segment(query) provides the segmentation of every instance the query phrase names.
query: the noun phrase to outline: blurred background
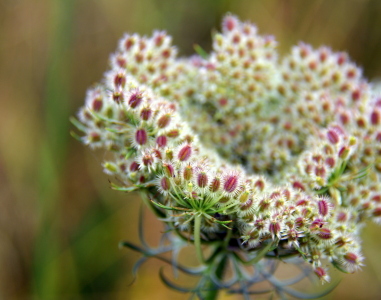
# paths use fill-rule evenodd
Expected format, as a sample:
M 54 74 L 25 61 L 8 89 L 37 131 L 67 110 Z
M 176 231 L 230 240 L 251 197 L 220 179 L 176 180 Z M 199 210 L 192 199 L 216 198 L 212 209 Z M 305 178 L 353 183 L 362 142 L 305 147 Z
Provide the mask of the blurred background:
M 353 0 L 317 1 L 247 0 L 59 0 L 0 0 L 0 299 L 187 299 L 186 295 L 169 290 L 160 281 L 158 272 L 163 263 L 152 260 L 141 268 L 138 279 L 132 285 L 132 267 L 140 255 L 130 250 L 117 248 L 121 239 L 139 243 L 137 235 L 138 214 L 140 202 L 137 196 L 111 190 L 100 165 L 104 153 L 90 151 L 68 134 L 74 128 L 68 121 L 83 103 L 86 89 L 101 79 L 108 66 L 108 55 L 115 50 L 117 42 L 124 32 L 149 34 L 155 29 L 164 29 L 170 34 L 181 55 L 191 55 L 195 42 L 209 51 L 212 30 L 218 30 L 223 14 L 230 12 L 257 24 L 261 33 L 274 34 L 278 40 L 281 53 L 285 53 L 294 44 L 301 40 L 316 46 L 327 44 L 335 50 L 346 50 L 357 64 L 363 66 L 365 76 L 371 80 L 381 78 L 381 1 Z M 366 265 L 358 274 L 344 276 L 338 288 L 324 299 L 381 299 L 381 228 L 370 223 L 363 234 Z M 162 226 L 147 212 L 145 220 L 147 238 L 153 246 L 158 242 Z M 181 257 L 186 260 L 190 255 L 186 252 Z M 229 296 L 222 296 L 223 299 L 240 299 Z

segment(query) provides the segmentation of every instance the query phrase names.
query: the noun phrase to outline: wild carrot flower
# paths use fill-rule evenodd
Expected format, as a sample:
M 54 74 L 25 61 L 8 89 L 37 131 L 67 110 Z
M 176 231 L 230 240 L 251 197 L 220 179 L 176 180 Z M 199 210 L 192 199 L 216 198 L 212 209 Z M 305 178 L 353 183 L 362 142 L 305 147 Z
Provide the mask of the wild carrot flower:
M 345 53 L 336 52 L 326 47 L 315 49 L 303 42 L 292 48 L 290 53 L 280 59 L 273 36 L 259 35 L 255 25 L 241 22 L 235 16 L 227 15 L 222 22 L 222 32 L 213 35 L 213 51 L 209 55 L 202 52 L 189 58 L 177 58 L 177 51 L 166 32 L 154 32 L 152 37 L 124 35 L 111 59 L 110 71 L 106 73 L 104 82 L 88 91 L 85 104 L 79 112 L 77 126 L 83 133 L 81 141 L 93 148 L 103 148 L 114 153 L 114 159 L 103 162 L 104 172 L 118 177 L 124 186 L 112 185 L 116 189 L 128 191 L 139 190 L 150 200 L 149 204 L 175 236 L 193 241 L 200 261 L 204 265 L 216 264 L 223 269 L 229 259 L 236 265 L 234 283 L 229 286 L 223 280 L 223 272 L 206 267 L 202 276 L 209 286 L 202 285 L 193 291 L 204 295 L 210 289 L 230 288 L 242 278 L 244 265 L 253 265 L 262 271 L 266 257 L 281 258 L 295 255 L 303 258 L 322 282 L 330 281 L 328 269 L 321 266 L 326 259 L 343 272 L 356 272 L 363 264 L 359 233 L 367 220 L 381 221 L 381 96 L 362 75 L 361 69 L 354 64 Z M 212 257 L 205 259 L 200 243 L 209 244 L 216 252 Z M 239 292 L 246 294 L 253 281 L 248 280 Z

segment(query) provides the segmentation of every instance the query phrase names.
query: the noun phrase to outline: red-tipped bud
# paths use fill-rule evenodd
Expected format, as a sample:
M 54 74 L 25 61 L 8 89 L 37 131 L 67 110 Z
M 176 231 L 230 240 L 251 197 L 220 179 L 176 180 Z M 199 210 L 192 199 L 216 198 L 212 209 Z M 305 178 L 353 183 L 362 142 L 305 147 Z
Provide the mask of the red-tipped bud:
M 154 42 L 156 47 L 160 47 L 163 44 L 165 36 L 165 33 L 159 32 L 160 33 L 156 33 L 154 37 Z
M 332 157 L 327 157 L 325 160 L 326 165 L 327 165 L 331 168 L 333 168 L 335 165 L 335 159 Z
M 190 157 L 192 153 L 192 149 L 191 145 L 187 144 L 180 149 L 178 153 L 178 159 L 181 161 L 187 161 Z
M 342 146 L 344 147 L 340 147 L 342 148 L 340 149 L 338 154 L 339 158 L 346 159 L 348 157 L 350 150 L 347 146 Z
M 210 190 L 211 192 L 215 192 L 219 190 L 221 183 L 221 181 L 219 177 L 215 177 L 212 181 L 210 186 Z
M 223 188 L 226 192 L 230 193 L 233 193 L 237 189 L 239 181 L 239 176 L 237 175 L 227 175 L 226 177 L 225 175 Z
M 134 37 L 130 36 L 126 39 L 126 40 L 124 44 L 124 45 L 127 51 L 128 50 L 136 43 L 134 42 L 136 42 Z
M 159 118 L 157 123 L 159 128 L 165 128 L 170 122 L 171 118 L 170 114 L 166 114 L 164 115 Z
M 95 132 L 91 132 L 88 136 L 89 141 L 92 142 L 92 143 L 101 141 L 101 137 L 99 133 Z
M 169 177 L 173 177 L 175 172 L 174 169 L 174 168 L 171 164 L 167 163 L 163 163 L 162 168 L 163 166 L 163 170 L 166 176 L 167 175 Z
M 314 272 L 316 275 L 323 283 L 326 282 L 328 283 L 330 280 L 330 278 L 325 269 L 321 267 L 316 267 L 314 270 Z
M 132 162 L 129 168 L 129 169 L 131 172 L 135 172 L 138 171 L 140 166 L 139 165 L 137 162 Z
M 310 202 L 306 199 L 301 199 L 296 202 L 296 206 L 305 206 L 309 205 Z
M 349 271 L 351 272 L 355 271 L 360 268 L 363 264 L 362 263 L 363 257 L 357 253 L 349 252 L 343 256 L 344 262 L 344 264 Z
M 236 28 L 237 28 L 238 24 L 238 20 L 235 17 L 231 16 L 226 16 L 223 21 L 222 27 L 223 25 L 223 30 L 231 31 Z
M 115 91 L 112 96 L 113 100 L 118 104 L 122 103 L 124 100 L 124 96 L 122 92 L 120 91 Z
M 298 181 L 294 181 L 292 185 L 294 189 L 298 190 L 305 191 L 305 187 L 302 183 Z
M 371 113 L 370 120 L 372 125 L 379 125 L 380 123 L 381 118 L 380 113 L 379 111 L 375 110 Z
M 261 191 L 263 191 L 265 187 L 265 183 L 263 179 L 259 179 L 255 182 L 254 186 L 260 190 Z
M 140 129 L 136 131 L 135 135 L 135 139 L 137 144 L 142 146 L 143 145 L 147 143 L 148 139 L 147 133 L 145 129 Z
M 299 217 L 295 219 L 295 225 L 297 228 L 304 227 L 306 224 L 306 220 L 304 218 L 300 217 Z
M 162 158 L 162 154 L 160 150 L 156 149 L 152 149 L 153 153 L 154 153 L 155 157 L 161 160 Z
M 102 109 L 103 105 L 103 99 L 99 97 L 98 97 L 94 99 L 92 103 L 92 109 L 97 112 L 98 112 Z
M 319 214 L 323 216 L 327 216 L 329 213 L 331 209 L 331 205 L 326 199 L 322 199 L 317 202 L 319 213 Z
M 122 56 L 120 55 L 116 57 L 116 62 L 118 66 L 122 68 L 126 68 L 127 64 L 127 62 L 125 58 Z
M 282 193 L 282 194 L 285 198 L 286 200 L 290 200 L 291 198 L 291 191 L 288 189 L 284 189 Z
M 185 165 L 183 172 L 183 176 L 185 180 L 190 181 L 192 179 L 193 175 L 193 170 L 192 166 L 188 165 L 186 167 Z
M 167 48 L 168 49 L 164 49 L 162 52 L 162 54 L 161 52 L 163 58 L 168 58 L 170 57 L 172 53 L 172 49 L 171 48 Z
M 160 186 L 162 190 L 166 192 L 169 191 L 171 186 L 169 178 L 165 177 L 163 177 L 160 181 Z
M 121 73 L 119 73 L 115 75 L 114 80 L 114 85 L 117 87 L 124 87 L 126 82 L 126 78 L 125 74 Z
M 269 208 L 271 204 L 271 200 L 267 198 L 263 199 L 259 202 L 259 208 L 261 212 L 265 211 Z
M 135 108 L 139 106 L 142 101 L 143 97 L 142 98 L 142 93 L 138 91 L 135 91 L 130 95 L 128 103 L 131 108 Z
M 207 174 L 203 171 L 202 171 L 198 174 L 197 175 L 197 185 L 201 188 L 205 188 L 208 184 L 208 178 Z
M 322 228 L 326 222 L 323 221 L 325 220 L 318 218 L 316 219 L 314 219 L 310 226 L 310 229 Z
M 320 239 L 327 240 L 332 239 L 333 235 L 330 229 L 326 228 L 319 228 L 318 231 L 317 235 Z
M 243 211 L 249 210 L 253 205 L 253 201 L 252 199 L 248 199 L 248 200 L 240 205 L 240 210 Z
M 337 213 L 337 221 L 342 223 L 347 222 L 348 218 L 348 214 L 345 212 L 341 212 Z
M 381 215 L 381 207 L 376 207 L 373 211 L 372 215 L 375 217 L 380 217 Z
M 162 135 L 162 136 L 157 137 L 156 142 L 159 147 L 164 148 L 167 144 L 167 140 L 166 136 Z
M 324 166 L 316 166 L 315 171 L 315 175 L 319 177 L 325 177 L 326 173 L 326 170 Z
M 337 58 L 337 62 L 339 65 L 343 65 L 348 59 L 348 57 L 346 53 L 339 53 Z
M 361 95 L 361 91 L 357 89 L 353 91 L 351 97 L 352 95 L 352 100 L 354 101 L 358 101 L 360 99 Z
M 275 220 L 271 220 L 269 226 L 269 230 L 272 236 L 278 236 L 279 232 L 280 234 L 281 227 L 280 223 L 277 221 Z
M 174 130 L 169 130 L 171 131 L 167 132 L 167 136 L 170 138 L 175 138 L 179 136 L 180 135 L 180 131 L 177 129 L 172 129 Z
M 154 161 L 154 158 L 151 156 L 153 155 L 147 154 L 142 157 L 142 161 L 144 166 L 148 167 L 152 165 Z
M 152 114 L 152 110 L 148 107 L 146 107 L 142 109 L 140 115 L 142 119 L 142 120 L 147 121 L 151 118 Z
M 337 144 L 339 141 L 339 137 L 338 133 L 334 130 L 330 129 L 329 131 L 328 129 L 327 136 L 328 140 L 333 144 Z

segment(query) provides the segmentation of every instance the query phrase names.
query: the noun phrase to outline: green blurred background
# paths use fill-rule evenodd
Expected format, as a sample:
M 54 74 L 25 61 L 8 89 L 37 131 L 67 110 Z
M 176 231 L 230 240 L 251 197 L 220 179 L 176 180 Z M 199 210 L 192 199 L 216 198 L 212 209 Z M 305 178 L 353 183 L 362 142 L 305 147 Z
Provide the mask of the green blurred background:
M 366 78 L 374 80 L 381 76 L 381 1 L 352 0 L 312 1 L 186 0 L 0 0 L 0 254 L 0 299 L 187 299 L 185 295 L 179 294 L 164 287 L 157 274 L 162 264 L 153 260 L 140 269 L 138 280 L 131 285 L 131 267 L 140 255 L 129 250 L 118 248 L 118 241 L 128 240 L 138 243 L 137 232 L 138 214 L 140 203 L 136 195 L 128 195 L 111 190 L 106 176 L 102 172 L 100 164 L 105 153 L 91 151 L 69 136 L 72 127 L 68 120 L 82 104 L 87 88 L 101 79 L 108 66 L 108 58 L 124 32 L 150 33 L 155 29 L 165 29 L 172 37 L 182 56 L 193 53 L 193 44 L 197 43 L 209 51 L 212 30 L 218 29 L 222 16 L 229 11 L 258 25 L 260 32 L 276 35 L 282 54 L 300 40 L 316 46 L 326 44 L 337 50 L 347 50 L 354 61 L 363 67 Z M 344 277 L 340 285 L 327 299 L 381 299 L 381 228 L 371 223 L 364 231 L 364 249 L 366 264 L 362 272 Z M 162 228 L 156 219 L 147 213 L 145 220 L 148 238 L 153 245 L 158 241 Z M 185 260 L 191 255 L 186 252 L 182 256 Z

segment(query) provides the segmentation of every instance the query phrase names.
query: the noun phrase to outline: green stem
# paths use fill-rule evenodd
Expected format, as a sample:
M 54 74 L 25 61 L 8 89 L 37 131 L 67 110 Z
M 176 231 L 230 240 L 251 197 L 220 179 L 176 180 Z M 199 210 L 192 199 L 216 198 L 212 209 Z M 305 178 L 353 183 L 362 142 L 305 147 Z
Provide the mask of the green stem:
M 199 214 L 198 213 L 195 217 L 194 226 L 194 242 L 197 256 L 201 264 L 205 264 L 205 259 L 204 259 L 201 247 L 201 238 L 200 234 L 201 228 L 201 220 L 202 216 Z
M 218 299 L 218 294 L 220 290 L 221 289 L 217 286 L 215 284 L 211 279 L 208 279 L 204 286 L 206 290 L 203 294 L 205 300 L 213 300 Z M 222 280 L 227 266 L 227 255 L 223 255 L 223 256 L 218 265 L 215 271 L 216 278 L 220 280 Z

